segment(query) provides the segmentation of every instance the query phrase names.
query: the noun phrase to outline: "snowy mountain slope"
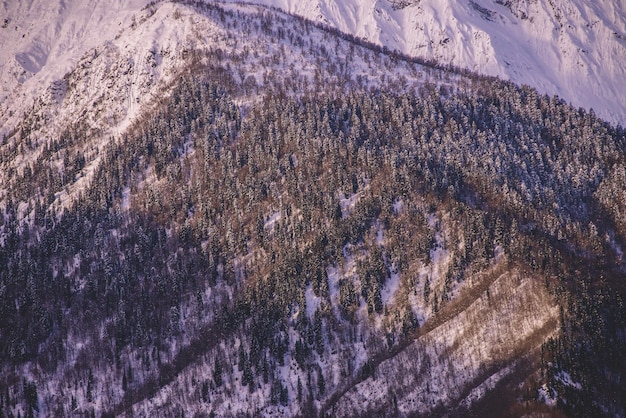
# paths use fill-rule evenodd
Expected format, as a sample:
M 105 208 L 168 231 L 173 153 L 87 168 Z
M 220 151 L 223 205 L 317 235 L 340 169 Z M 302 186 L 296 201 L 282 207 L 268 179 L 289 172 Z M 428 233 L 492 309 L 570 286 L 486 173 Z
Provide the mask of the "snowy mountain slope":
M 411 55 L 435 60 L 536 87 L 542 92 L 558 95 L 577 106 L 594 109 L 598 115 L 615 123 L 626 122 L 626 97 L 622 94 L 626 79 L 626 7 L 623 2 L 603 1 L 590 4 L 579 0 L 563 4 L 550 1 L 509 1 L 485 0 L 464 2 L 431 0 L 396 2 L 385 0 L 353 0 L 345 1 L 323 0 L 257 0 L 253 2 L 280 8 L 315 21 L 326 23 L 342 31 Z M 86 52 L 105 41 L 114 39 L 122 29 L 138 19 L 148 0 L 105 2 L 58 1 L 50 2 L 36 0 L 17 2 L 5 0 L 0 7 L 0 50 L 5 58 L 0 63 L 0 134 L 6 134 L 17 120 L 12 115 L 18 116 L 55 80 L 59 80 Z
M 542 92 L 558 95 L 577 106 L 594 109 L 598 115 L 614 123 L 626 122 L 626 96 L 622 94 L 626 81 L 626 7 L 623 2 L 603 1 L 590 4 L 573 0 L 562 5 L 549 1 L 518 2 L 489 0 L 462 2 L 425 0 L 417 2 L 404 1 L 399 8 L 387 0 L 344 1 L 322 0 L 299 1 L 289 0 L 256 0 L 255 3 L 276 7 L 337 28 L 342 31 L 411 55 L 435 60 L 536 87 Z M 122 29 L 138 19 L 148 0 L 108 2 L 57 1 L 53 2 L 31 0 L 27 2 L 4 1 L 1 6 L 0 50 L 5 58 L 0 61 L 0 134 L 6 134 L 26 108 L 55 80 L 59 80 L 86 52 L 107 40 L 113 40 Z
M 436 0 L 405 1 L 373 0 L 254 0 L 255 3 L 270 5 L 335 27 L 340 30 L 410 55 L 452 64 L 485 74 L 497 76 L 534 87 L 547 94 L 557 94 L 577 107 L 592 108 L 602 117 L 615 123 L 626 123 L 626 97 L 623 93 L 626 85 L 626 3 L 622 1 L 603 0 L 591 2 L 580 0 L 557 2 L 551 0 L 527 1 L 478 0 L 474 1 Z
M 156 132 L 140 122 L 153 108 L 169 108 L 167 99 L 181 72 L 187 74 L 186 80 L 202 79 L 201 74 L 188 75 L 192 68 L 200 69 L 228 87 L 229 79 L 243 115 L 247 113 L 261 95 L 281 91 L 286 95 L 302 96 L 313 83 L 323 83 L 329 92 L 349 87 L 363 90 L 381 88 L 416 93 L 428 85 L 440 95 L 460 88 L 456 83 L 464 81 L 460 75 L 400 60 L 316 28 L 310 23 L 254 6 L 230 5 L 206 11 L 183 4 L 164 2 L 138 13 L 137 21 L 120 31 L 119 35 L 87 51 L 70 70 L 30 106 L 16 133 L 3 140 L 1 177 L 3 208 L 9 217 L 9 200 L 17 204 L 17 220 L 33 227 L 43 215 L 59 220 L 63 211 L 81 211 L 73 202 L 87 203 L 95 194 L 114 205 L 115 218 L 126 220 L 94 233 L 96 258 L 106 264 L 105 280 L 118 281 L 115 265 L 136 256 L 100 252 L 104 242 L 128 243 L 123 228 L 135 227 L 144 210 L 143 197 L 153 202 L 155 192 L 169 202 L 176 192 L 162 189 L 174 172 L 173 166 L 159 176 L 155 165 L 132 175 L 119 198 L 112 189 L 99 187 L 123 162 L 116 162 L 116 140 L 123 151 L 133 150 L 145 130 L 156 139 L 153 148 L 164 142 L 164 155 L 175 154 L 180 167 L 198 163 L 207 135 L 185 144 L 181 155 Z M 172 323 L 183 330 L 162 343 L 128 345 L 121 336 L 110 338 L 127 313 L 97 314 L 91 327 L 86 329 L 81 320 L 68 317 L 70 331 L 63 337 L 55 352 L 62 360 L 50 367 L 29 360 L 12 369 L 7 366 L 0 372 L 18 374 L 38 383 L 41 414 L 135 411 L 139 414 L 169 415 L 170 400 L 188 412 L 216 411 L 222 414 L 257 411 L 295 414 L 321 407 L 347 377 L 365 367 L 367 359 L 386 347 L 385 334 L 409 325 L 413 314 L 422 322 L 436 315 L 436 309 L 414 290 L 427 286 L 442 295 L 447 292 L 446 275 L 451 266 L 452 249 L 458 244 L 449 231 L 450 216 L 439 227 L 436 215 L 414 211 L 427 229 L 432 229 L 436 248 L 423 250 L 431 260 L 411 260 L 419 275 L 412 279 L 395 271 L 380 300 L 391 307 L 391 312 L 370 317 L 366 301 L 359 296 L 354 315 L 362 324 L 352 330 L 345 323 L 333 340 L 317 331 L 318 351 L 310 362 L 318 386 L 323 386 L 312 407 L 297 399 L 298 380 L 311 387 L 305 366 L 296 367 L 296 354 L 287 353 L 284 364 L 271 371 L 283 394 L 293 401 L 288 407 L 274 405 L 275 387 L 268 383 L 241 391 L 242 373 L 228 369 L 224 374 L 224 388 L 211 388 L 212 405 L 199 401 L 197 390 L 187 393 L 188 381 L 198 374 L 206 382 L 215 369 L 214 359 L 222 355 L 230 363 L 237 358 L 237 351 L 252 345 L 249 334 L 242 331 L 197 347 L 213 329 L 221 331 L 220 312 L 229 310 L 224 301 L 242 298 L 240 283 L 221 280 L 212 287 L 204 276 L 194 294 L 185 296 L 171 308 Z M 328 276 L 328 300 L 310 290 L 308 299 L 319 301 L 306 306 L 312 324 L 317 312 L 330 311 L 342 325 L 342 283 L 354 279 L 369 254 L 363 242 L 342 247 L 340 259 L 322 267 Z M 89 272 L 98 272 L 100 261 L 81 261 L 87 256 L 72 252 L 71 257 L 46 264 L 55 283 L 68 280 L 70 293 L 80 299 L 98 279 Z M 272 230 L 274 222 L 283 226 L 302 209 L 286 210 L 278 201 L 260 209 L 268 215 L 262 229 Z M 372 186 L 361 180 L 360 191 L 347 197 L 343 216 L 349 220 L 351 207 L 358 213 Z M 235 256 L 247 271 L 266 258 L 259 249 Z M 386 240 L 383 226 L 373 227 L 367 237 L 368 245 L 382 247 Z M 296 339 L 309 338 L 291 322 L 289 350 L 295 351 Z M 102 347 L 115 346 L 116 367 L 99 354 Z M 151 165 L 151 156 L 138 150 L 131 158 Z M 130 283 L 152 279 L 154 269 L 147 274 L 133 274 Z M 551 306 L 534 326 L 540 328 L 554 313 Z M 60 398 L 53 396 L 57 387 L 69 387 L 70 396 Z M 181 118 L 161 121 L 178 132 Z M 1 230 L 3 240 L 15 232 L 7 223 Z M 251 136 L 254 147 L 273 143 Z M 178 226 L 170 226 L 164 234 L 175 238 Z M 251 124 L 263 117 L 263 105 L 259 114 L 245 122 Z M 175 185 L 178 190 L 192 182 L 191 177 Z M 274 219 L 273 214 L 285 212 L 286 221 Z M 110 295 L 116 306 L 123 291 Z M 477 370 L 471 370 L 465 380 L 476 379 Z M 508 329 L 496 334 L 499 339 L 507 339 Z M 209 195 L 209 199 L 220 198 L 222 189 Z M 519 307 L 511 308 L 505 314 L 515 316 Z M 485 359 L 481 353 L 471 361 L 481 363 Z M 224 68 L 230 68 L 223 80 L 218 77 Z M 203 241 L 190 254 L 210 244 Z M 20 403 L 13 411 L 27 412 Z M 193 68 L 191 57 L 203 64 Z M 459 292 L 472 282 L 457 285 Z M 17 396 L 26 390 L 10 389 Z M 252 192 L 261 193 L 261 187 L 251 187 Z M 327 141 L 331 149 L 339 141 Z M 143 251 L 131 243 L 132 251 Z M 271 187 L 284 187 L 282 181 Z M 197 303 L 206 300 L 204 309 Z M 301 182 L 313 180 L 306 175 Z
M 19 115 L 53 82 L 60 79 L 75 66 L 78 61 L 87 51 L 113 39 L 136 19 L 148 0 L 85 1 L 65 0 L 44 1 L 38 0 L 17 1 L 5 0 L 0 5 L 0 53 L 2 57 L 0 61 L 0 135 L 5 133 L 13 124 L 12 114 Z
M 53 58 L 42 60 L 42 67 L 35 73 L 23 72 L 25 78 L 8 79 L 7 84 L 14 83 L 13 90 L 3 105 L 1 134 L 6 136 L 4 152 L 9 153 L 17 147 L 16 132 L 27 132 L 33 139 L 28 142 L 28 151 L 7 162 L 4 172 L 0 173 L 0 203 L 7 191 L 23 180 L 17 177 L 4 178 L 13 169 L 20 173 L 41 161 L 63 167 L 63 157 L 59 155 L 52 159 L 43 152 L 69 129 L 78 126 L 88 133 L 88 142 L 75 144 L 72 152 L 85 158 L 84 166 L 64 189 L 54 190 L 55 200 L 47 203 L 56 211 L 69 207 L 74 199 L 89 184 L 100 161 L 100 153 L 112 137 L 119 137 L 136 117 L 166 95 L 168 82 L 189 63 L 189 52 L 195 50 L 218 50 L 227 46 L 232 49 L 232 53 L 249 55 L 250 51 L 256 51 L 254 58 L 238 64 L 240 78 L 249 75 L 254 84 L 263 85 L 265 79 L 277 73 L 282 74 L 287 65 L 293 74 L 293 80 L 311 80 L 316 74 L 315 58 L 310 55 L 302 56 L 301 51 L 291 51 L 287 63 L 281 63 L 280 67 L 269 65 L 268 57 L 277 54 L 284 54 L 285 46 L 282 41 L 270 46 L 263 40 L 256 40 L 252 43 L 239 41 L 228 29 L 191 12 L 181 14 L 180 6 L 167 2 L 163 4 L 150 5 L 134 12 L 126 26 L 114 26 L 110 29 L 103 6 L 94 5 L 95 29 L 102 32 L 102 38 L 89 37 L 88 42 L 74 34 L 76 44 L 64 49 L 60 47 L 61 41 L 51 42 L 58 55 L 48 54 Z M 343 70 L 348 78 L 361 78 L 362 82 L 380 84 L 379 74 L 392 64 L 388 61 L 373 66 L 355 59 Z M 394 68 L 396 78 L 404 77 L 404 83 L 417 81 L 421 83 L 432 78 L 425 76 L 422 66 L 402 63 Z M 56 24 L 68 33 L 74 33 L 73 14 L 60 13 Z M 325 38 L 320 38 L 321 30 L 317 35 L 307 41 L 323 48 Z M 45 199 L 39 192 L 23 199 L 30 202 Z M 45 9 L 44 17 L 52 21 L 56 12 Z M 443 75 L 436 71 L 431 81 L 442 82 Z M 456 77 L 448 74 L 446 84 L 451 83 Z M 118 10 L 121 16 L 126 16 L 127 10 Z M 262 14 L 266 9 L 252 7 Z M 345 57 L 351 53 L 344 46 Z M 63 23 L 64 17 L 71 21 Z
M 513 270 L 505 273 L 498 277 L 495 271 L 486 274 L 495 276 L 477 298 L 464 302 L 465 295 L 460 295 L 449 308 L 454 314 L 441 313 L 444 319 L 431 326 L 425 324 L 419 337 L 399 354 L 379 363 L 374 375 L 351 387 L 335 402 L 326 406 L 334 415 L 345 416 L 359 416 L 374 412 L 381 413 L 394 409 L 398 416 L 413 414 L 431 414 L 433 410 L 448 411 L 456 405 L 469 405 L 482 397 L 506 376 L 513 374 L 527 360 L 523 357 L 536 355 L 543 341 L 556 334 L 558 312 L 545 288 L 526 274 Z M 391 403 L 389 393 L 395 394 L 395 401 Z
M 253 4 L 161 2 L 141 10 L 119 30 L 104 32 L 102 42 L 84 52 L 58 79 L 48 58 L 28 67 L 37 73 L 15 87 L 33 102 L 6 100 L 15 113 L 3 127 L 11 133 L 0 142 L 0 333 L 0 349 L 7 359 L 0 366 L 0 408 L 24 415 L 35 410 L 42 415 L 218 416 L 315 414 L 325 410 L 345 415 L 393 411 L 408 415 L 468 408 L 503 381 L 512 382 L 514 397 L 526 389 L 531 411 L 536 406 L 540 364 L 538 353 L 546 339 L 564 334 L 566 317 L 556 296 L 568 278 L 577 284 L 589 260 L 592 272 L 622 280 L 624 230 L 623 189 L 624 133 L 528 88 L 412 62 L 304 20 Z M 322 11 L 352 17 L 353 27 L 372 10 L 344 4 Z M 541 383 L 562 389 L 556 380 L 541 376 Z
M 168 4 L 164 7 L 139 9 L 124 28 L 115 26 L 114 31 L 104 32 L 102 38 L 93 37 L 87 42 L 78 39 L 78 45 L 59 51 L 60 57 L 48 60 L 39 71 L 23 82 L 16 85 L 6 104 L 8 110 L 3 126 L 3 135 L 7 135 L 5 151 L 14 147 L 17 142 L 14 129 L 32 135 L 28 151 L 9 161 L 0 175 L 4 185 L 0 188 L 0 199 L 4 198 L 6 192 L 22 180 L 4 177 L 13 169 L 20 173 L 41 161 L 61 167 L 65 165 L 62 156 L 51 158 L 45 154 L 50 145 L 67 135 L 67 130 L 78 127 L 86 133 L 88 140 L 71 144 L 73 152 L 85 159 L 83 167 L 63 190 L 54 190 L 55 200 L 49 203 L 55 211 L 68 207 L 76 196 L 91 182 L 92 176 L 100 161 L 100 153 L 112 137 L 119 137 L 138 114 L 150 108 L 157 98 L 162 99 L 167 84 L 189 61 L 185 51 L 195 48 L 197 44 L 208 45 L 218 29 L 213 25 L 181 18 L 174 19 L 175 5 Z M 31 195 L 26 200 L 33 201 L 43 196 Z M 127 10 L 119 11 L 121 17 L 127 17 Z M 96 20 L 103 21 L 106 16 L 101 14 Z M 22 100 L 14 100 L 15 96 L 22 97 Z M 165 24 L 171 20 L 178 24 Z M 27 115 L 25 119 L 21 118 L 23 112 Z M 223 35 L 223 28 L 218 31 Z

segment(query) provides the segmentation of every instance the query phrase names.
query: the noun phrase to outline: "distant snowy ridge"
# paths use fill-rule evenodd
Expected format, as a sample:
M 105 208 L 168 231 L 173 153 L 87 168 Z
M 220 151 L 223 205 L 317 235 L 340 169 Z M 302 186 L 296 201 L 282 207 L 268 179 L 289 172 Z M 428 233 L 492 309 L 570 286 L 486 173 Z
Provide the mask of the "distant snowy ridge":
M 340 30 L 413 56 L 436 60 L 537 88 L 541 93 L 556 94 L 577 107 L 592 108 L 600 116 L 614 123 L 626 123 L 626 97 L 623 93 L 626 85 L 626 2 L 607 0 L 589 2 L 581 0 L 558 2 L 551 0 L 472 0 L 459 2 L 451 0 L 306 0 L 253 0 L 254 3 L 277 7 L 289 12 L 333 26 Z
M 459 2 L 448 0 L 251 0 L 256 4 L 275 7 L 336 28 L 344 32 L 410 55 L 438 61 L 535 87 L 542 93 L 557 94 L 577 107 L 592 108 L 600 116 L 614 123 L 624 124 L 626 120 L 626 97 L 623 93 L 626 85 L 626 3 L 602 0 L 591 3 L 580 0 L 558 3 L 551 0 L 472 0 Z M 27 106 L 56 80 L 60 80 L 86 52 L 116 38 L 122 30 L 139 17 L 148 0 L 114 1 L 52 1 L 31 0 L 24 2 L 3 2 L 0 6 L 0 50 L 4 59 L 0 63 L 0 134 L 5 133 Z

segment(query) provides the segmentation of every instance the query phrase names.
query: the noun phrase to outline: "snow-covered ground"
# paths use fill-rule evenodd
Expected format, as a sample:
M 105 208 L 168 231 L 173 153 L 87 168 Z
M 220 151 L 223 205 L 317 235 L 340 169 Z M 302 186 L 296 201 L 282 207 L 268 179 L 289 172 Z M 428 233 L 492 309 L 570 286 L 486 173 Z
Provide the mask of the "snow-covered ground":
M 520 346 L 531 351 L 539 347 L 543 340 L 556 332 L 558 310 L 540 281 L 517 272 L 507 272 L 496 279 L 488 290 L 470 304 L 468 308 L 423 335 L 396 356 L 382 362 L 378 367 L 374 377 L 369 378 L 351 388 L 337 403 L 334 413 L 340 416 L 365 414 L 369 410 L 391 410 L 390 393 L 395 394 L 397 409 L 394 415 L 401 416 L 406 414 L 427 413 L 437 406 L 444 406 L 457 402 L 468 405 L 482 396 L 500 380 L 514 371 L 515 363 L 509 361 L 517 355 Z M 500 367 L 503 363 L 511 366 Z
M 167 96 L 168 83 L 188 64 L 189 51 L 221 50 L 246 55 L 248 60 L 237 62 L 239 78 L 242 74 L 259 86 L 278 74 L 290 74 L 290 80 L 305 84 L 316 75 L 318 55 L 326 53 L 325 45 L 331 35 L 321 30 L 312 31 L 308 42 L 315 47 L 305 50 L 289 41 L 275 38 L 271 41 L 239 36 L 236 27 L 227 28 L 184 4 L 165 2 L 140 7 L 140 2 L 106 9 L 95 2 L 83 7 L 78 2 L 56 9 L 41 8 L 42 27 L 53 22 L 61 33 L 77 29 L 73 13 L 93 20 L 88 33 L 98 32 L 98 37 L 79 31 L 65 43 L 54 37 L 48 38 L 50 51 L 36 72 L 28 72 L 22 69 L 20 78 L 10 71 L 10 59 L 0 63 L 0 72 L 5 98 L 0 106 L 0 146 L 6 149 L 16 146 L 15 130 L 27 115 L 36 122 L 27 128 L 32 140 L 28 152 L 19 153 L 7 163 L 8 167 L 0 173 L 0 206 L 11 183 L 2 176 L 13 168 L 19 173 L 42 158 L 42 153 L 46 145 L 59 138 L 67 128 L 79 125 L 88 132 L 85 143 L 75 145 L 85 157 L 85 166 L 67 188 L 54 191 L 56 197 L 51 209 L 58 210 L 71 207 L 76 196 L 89 185 L 99 164 L 98 156 L 112 138 L 120 138 L 136 117 Z M 422 66 L 386 58 L 375 63 L 370 62 L 372 51 L 366 48 L 357 48 L 359 57 L 346 63 L 346 73 L 354 80 L 363 80 L 367 84 L 381 84 L 380 74 L 393 67 L 393 76 L 416 88 L 425 81 L 452 84 L 459 76 L 446 75 L 445 82 L 440 71 L 434 78 L 426 75 Z M 34 43 L 39 31 L 25 33 L 24 41 L 17 41 L 10 37 L 5 27 L 0 42 L 8 57 Z M 34 19 L 36 4 L 32 3 L 31 8 L 23 10 L 16 6 L 4 6 L 10 22 L 17 23 L 30 21 L 19 13 L 28 14 Z M 294 34 L 302 32 L 303 23 L 276 11 L 275 21 L 288 22 Z M 337 57 L 344 57 L 355 53 L 354 45 L 345 40 L 335 44 Z M 224 7 L 235 11 L 245 9 L 247 13 L 257 13 L 264 8 L 221 3 Z M 358 197 L 354 195 L 351 200 L 347 196 L 342 209 L 347 212 Z M 45 162 L 62 168 L 62 159 Z M 279 55 L 283 60 L 276 64 L 268 65 Z M 110 20 L 119 21 L 119 25 L 110 25 Z

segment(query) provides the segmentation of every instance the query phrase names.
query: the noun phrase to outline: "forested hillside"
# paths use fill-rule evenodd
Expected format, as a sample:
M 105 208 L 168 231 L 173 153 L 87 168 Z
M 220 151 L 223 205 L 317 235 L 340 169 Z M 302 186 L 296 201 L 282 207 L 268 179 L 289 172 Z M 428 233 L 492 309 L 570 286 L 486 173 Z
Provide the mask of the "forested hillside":
M 184 3 L 151 5 L 141 26 L 166 13 L 168 22 L 196 28 L 199 40 L 210 26 L 214 43 L 188 42 L 173 75 L 144 85 L 153 98 L 118 136 L 104 128 L 114 118 L 99 109 L 120 109 L 124 99 L 105 95 L 90 108 L 79 108 L 75 121 L 50 129 L 48 117 L 90 77 L 89 68 L 108 68 L 114 53 L 89 55 L 89 63 L 67 76 L 65 99 L 42 99 L 1 143 L 0 252 L 0 416 L 364 416 L 564 414 L 568 416 L 624 416 L 626 362 L 626 313 L 624 303 L 626 224 L 626 132 L 556 98 L 539 94 L 532 88 L 408 59 L 310 22 L 255 6 Z M 169 55 L 153 55 L 155 74 Z

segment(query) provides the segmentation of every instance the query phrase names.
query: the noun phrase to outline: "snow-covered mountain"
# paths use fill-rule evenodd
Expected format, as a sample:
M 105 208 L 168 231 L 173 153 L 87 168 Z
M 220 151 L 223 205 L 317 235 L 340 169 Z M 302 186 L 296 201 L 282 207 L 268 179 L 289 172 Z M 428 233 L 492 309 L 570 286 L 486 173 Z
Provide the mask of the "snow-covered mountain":
M 598 115 L 615 123 L 626 124 L 626 2 L 610 0 L 587 1 L 581 0 L 384 0 L 253 0 L 254 3 L 270 5 L 335 27 L 343 31 L 409 55 L 431 59 L 532 86 L 544 93 L 558 95 L 575 106 L 594 110 Z
M 626 2 L 607 0 L 590 2 L 579 0 L 556 1 L 550 0 L 468 0 L 254 0 L 253 3 L 274 7 L 335 27 L 340 30 L 409 55 L 429 59 L 532 86 L 547 94 L 556 94 L 577 107 L 592 108 L 600 116 L 614 123 L 626 123 L 626 96 L 623 92 L 626 85 Z M 29 105 L 52 81 L 60 79 L 85 52 L 118 36 L 121 30 L 137 19 L 148 0 L 102 2 L 96 1 L 5 1 L 0 6 L 0 48 L 3 58 L 0 63 L 0 124 L 9 125 L 7 114 L 19 113 L 20 104 Z
M 619 31 L 621 8 L 602 3 L 587 9 L 534 2 L 326 1 L 205 2 L 183 1 L 34 1 L 2 3 L 0 138 L 0 416 L 394 416 L 439 415 L 512 416 L 568 413 L 581 415 L 624 414 L 626 359 L 624 284 L 626 236 L 626 131 L 543 92 L 574 93 L 604 116 L 618 122 L 624 109 L 618 86 L 623 55 L 603 28 Z M 576 32 L 579 40 L 604 46 L 584 56 L 599 90 L 574 90 L 579 71 L 566 78 Z M 414 55 L 506 78 L 526 77 L 537 89 L 407 56 Z M 586 19 L 601 16 L 603 22 L 578 33 L 573 24 L 582 10 Z M 594 63 L 614 51 L 606 67 Z
M 78 61 L 89 51 L 112 41 L 138 17 L 141 10 L 148 2 L 147 0 L 91 1 L 66 1 L 62 0 L 44 1 L 37 0 L 17 1 L 8 0 L 0 3 L 0 53 L 3 57 L 0 61 L 0 135 L 5 134 L 14 127 L 26 108 L 32 106 L 34 100 L 75 68 Z
M 305 0 L 252 0 L 257 4 L 275 7 L 336 28 L 342 31 L 411 56 L 424 58 L 529 85 L 544 93 L 558 95 L 575 106 L 594 110 L 598 115 L 614 123 L 626 123 L 626 96 L 623 92 L 626 85 L 626 3 L 612 0 L 555 2 L 550 0 Z M 30 104 L 52 81 L 60 79 L 85 52 L 118 36 L 120 31 L 137 19 L 149 0 L 115 1 L 5 1 L 0 6 L 0 49 L 4 58 L 0 64 L 0 123 L 7 125 L 7 114 L 19 111 L 17 103 Z

